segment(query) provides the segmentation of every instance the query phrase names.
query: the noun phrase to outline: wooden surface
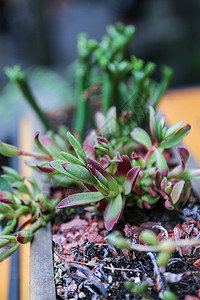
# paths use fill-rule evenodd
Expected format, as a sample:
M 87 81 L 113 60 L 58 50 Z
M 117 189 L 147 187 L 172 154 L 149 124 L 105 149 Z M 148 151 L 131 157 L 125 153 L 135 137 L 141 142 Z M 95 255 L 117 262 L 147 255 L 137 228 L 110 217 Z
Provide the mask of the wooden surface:
M 51 227 L 51 223 L 47 223 L 49 224 L 45 227 L 41 228 L 34 234 L 34 240 L 31 246 L 30 267 L 30 300 L 56 300 L 55 287 L 53 272 L 53 265 L 52 244 Z
M 166 114 L 169 126 L 179 121 L 184 120 L 192 126 L 192 129 L 190 133 L 186 138 L 184 143 L 192 152 L 196 158 L 199 164 L 200 162 L 200 95 L 200 88 L 189 88 L 185 89 L 178 89 L 173 91 L 169 91 L 166 96 L 164 96 L 159 106 L 162 111 Z M 20 300 L 29 300 L 29 256 L 30 250 L 29 246 L 23 245 L 20 250 Z M 9 271 L 10 261 L 6 259 L 6 261 L 0 264 L 0 273 L 1 277 L 0 284 L 0 300 L 8 300 L 9 276 Z M 31 131 L 28 124 L 28 119 L 26 116 L 22 121 L 21 125 L 24 131 L 23 135 L 21 135 L 23 138 L 23 143 L 30 143 L 33 139 L 33 134 L 32 136 L 29 134 Z M 45 300 L 45 298 L 32 298 L 31 300 L 42 299 L 40 300 Z M 44 282 L 46 282 L 46 287 L 48 290 L 48 283 L 45 278 Z M 38 263 L 41 263 L 41 258 L 38 258 Z M 24 172 L 29 172 L 27 168 Z M 31 280 L 35 281 L 34 276 Z M 48 279 L 49 274 L 46 274 L 46 275 Z M 43 241 L 44 245 L 47 241 Z M 39 239 L 39 244 L 42 244 Z M 49 248 L 51 250 L 51 244 Z M 37 274 L 33 275 L 37 277 Z

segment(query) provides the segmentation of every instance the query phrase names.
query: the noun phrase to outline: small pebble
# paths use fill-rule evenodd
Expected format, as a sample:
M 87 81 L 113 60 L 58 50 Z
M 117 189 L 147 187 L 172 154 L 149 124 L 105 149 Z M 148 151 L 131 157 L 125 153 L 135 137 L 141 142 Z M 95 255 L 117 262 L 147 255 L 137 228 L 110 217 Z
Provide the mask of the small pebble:
M 106 262 L 109 263 L 113 260 L 109 257 L 105 258 L 102 260 Z
M 86 297 L 86 295 L 82 292 L 79 293 L 79 298 L 81 299 Z
M 109 275 L 108 278 L 108 282 L 110 285 L 113 281 L 113 279 L 111 275 Z

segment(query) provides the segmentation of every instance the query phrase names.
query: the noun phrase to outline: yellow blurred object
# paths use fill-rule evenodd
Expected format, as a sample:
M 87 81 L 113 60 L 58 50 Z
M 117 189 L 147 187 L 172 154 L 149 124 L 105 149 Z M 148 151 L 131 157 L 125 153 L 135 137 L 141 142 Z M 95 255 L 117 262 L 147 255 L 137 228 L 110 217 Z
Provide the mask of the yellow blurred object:
M 4 261 L 0 263 L 0 276 L 1 280 L 0 281 L 0 299 L 3 300 L 7 300 L 9 295 L 9 284 L 10 274 L 11 258 L 9 258 Z
M 170 124 L 174 124 L 179 121 L 184 120 L 189 124 L 191 125 L 191 131 L 188 136 L 184 139 L 184 143 L 191 151 L 200 164 L 200 150 L 199 152 L 200 146 L 200 88 L 196 87 L 197 88 L 189 88 L 173 90 L 168 92 L 163 98 L 160 103 L 159 107 L 164 114 L 166 114 L 168 123 Z
M 29 280 L 30 276 L 29 272 L 30 252 L 30 243 L 23 245 L 20 246 L 19 266 L 20 270 L 19 275 L 19 292 L 20 300 L 29 300 Z M 32 132 L 32 128 L 29 115 L 25 115 L 21 118 L 19 126 L 19 148 L 24 149 L 28 151 L 32 150 L 33 138 Z M 30 176 L 31 174 L 31 168 L 27 166 L 24 162 L 26 160 L 27 162 L 28 158 L 26 157 L 27 158 L 20 157 L 19 160 L 19 166 L 20 174 L 23 176 Z M 25 222 L 27 218 L 23 217 L 21 220 L 21 223 Z

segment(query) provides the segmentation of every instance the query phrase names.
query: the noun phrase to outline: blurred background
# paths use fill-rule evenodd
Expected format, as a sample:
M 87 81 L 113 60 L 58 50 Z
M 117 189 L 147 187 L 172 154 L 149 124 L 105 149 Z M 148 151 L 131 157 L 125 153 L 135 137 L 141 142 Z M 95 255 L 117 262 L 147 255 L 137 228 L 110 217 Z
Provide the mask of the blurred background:
M 87 32 L 89 38 L 93 38 L 99 41 L 106 32 L 106 26 L 118 22 L 135 25 L 137 29 L 137 34 L 131 46 L 131 53 L 142 59 L 155 62 L 159 69 L 164 64 L 170 66 L 174 72 L 171 88 L 194 86 L 200 86 L 200 0 L 194 0 L 102 0 L 0 0 L 0 118 L 1 122 L 0 131 L 0 139 L 17 145 L 17 131 L 19 119 L 26 110 L 26 105 L 16 87 L 10 83 L 3 70 L 5 66 L 21 65 L 23 69 L 28 70 L 30 82 L 37 99 L 44 108 L 49 107 L 53 108 L 73 103 L 74 99 L 70 89 L 71 77 L 73 70 L 72 64 L 77 56 L 76 52 L 77 36 L 80 32 Z M 13 286 L 10 290 L 9 299 L 18 299 L 18 268 L 16 262 L 15 271 L 11 272 L 13 277 L 11 281 Z M 17 164 L 14 160 L 11 165 Z M 4 160 L 4 164 L 9 163 Z

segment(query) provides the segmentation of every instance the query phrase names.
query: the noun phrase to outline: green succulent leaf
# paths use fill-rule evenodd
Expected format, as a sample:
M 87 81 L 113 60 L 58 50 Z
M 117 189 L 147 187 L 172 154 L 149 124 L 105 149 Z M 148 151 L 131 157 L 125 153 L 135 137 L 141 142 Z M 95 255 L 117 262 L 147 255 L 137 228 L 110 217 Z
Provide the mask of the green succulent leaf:
M 66 176 L 67 176 L 72 179 L 76 181 L 78 180 L 77 177 L 70 174 L 66 172 L 62 166 L 62 163 L 65 163 L 65 161 L 58 160 L 54 160 L 56 161 L 49 162 L 49 166 L 53 169 Z
M 160 141 L 159 139 L 158 128 L 158 124 L 159 124 L 156 118 L 156 114 L 154 109 L 152 109 L 154 108 L 150 106 L 150 128 L 152 135 L 155 139 L 155 140 L 159 142 Z
M 162 150 L 158 148 L 155 149 L 156 160 L 156 164 L 161 175 L 163 176 L 167 176 L 168 174 L 168 166 L 166 161 L 162 153 Z
M 133 140 L 143 145 L 147 148 L 150 149 L 152 147 L 152 143 L 150 138 L 146 131 L 140 128 L 136 128 L 131 132 L 131 136 Z
M 62 163 L 62 166 L 67 173 L 77 178 L 76 180 L 89 184 L 94 186 L 95 185 L 97 184 L 97 180 L 96 179 L 85 167 L 78 165 L 70 163 Z
M 183 125 L 185 121 L 181 121 L 181 122 L 175 124 L 168 128 L 164 137 L 166 139 L 173 134 Z
M 14 146 L 8 144 L 1 141 L 0 142 L 0 153 L 5 156 L 9 157 L 13 157 L 21 155 L 21 153 L 20 149 Z
M 24 183 L 23 181 L 19 181 L 12 184 L 13 189 L 14 188 L 18 190 L 20 191 L 18 192 L 22 192 L 21 193 L 30 195 L 30 192 L 28 188 Z
M 182 192 L 185 182 L 182 180 L 175 184 L 172 190 L 171 195 L 170 194 L 173 204 L 176 204 L 178 201 Z
M 6 191 L 10 192 L 12 189 L 8 182 L 10 181 L 7 181 L 7 179 L 3 177 L 4 178 L 0 177 L 0 191 Z M 4 176 L 3 174 L 2 176 Z
M 38 130 L 35 134 L 34 141 L 37 148 L 43 153 L 50 157 L 51 157 L 51 153 L 42 145 L 39 139 L 39 133 Z
M 124 185 L 124 190 L 125 188 L 124 194 L 127 195 L 131 192 L 133 188 L 135 183 L 140 170 L 140 167 L 136 166 L 138 167 L 135 167 L 130 170 L 129 171 L 126 176 L 126 179 Z
M 84 193 L 79 193 L 73 194 L 69 196 L 64 199 L 58 204 L 57 208 L 67 208 L 75 206 L 88 204 L 97 202 L 103 199 L 105 197 L 99 192 L 88 192 Z
M 164 149 L 167 149 L 172 148 L 176 146 L 180 143 L 182 142 L 182 141 L 187 135 L 190 131 L 191 130 L 191 126 L 189 125 L 185 125 L 187 126 L 182 127 L 180 130 L 167 140 L 166 140 L 162 142 L 161 141 L 160 147 Z
M 108 235 L 107 239 L 109 243 L 120 249 L 131 249 L 131 246 L 126 239 L 127 238 L 125 238 L 118 232 L 116 231 Z
M 118 221 L 122 213 L 123 207 L 123 203 L 121 194 L 119 194 L 115 197 L 111 198 L 108 203 L 106 207 L 105 213 L 104 214 L 105 226 L 108 231 L 111 231 L 115 225 Z
M 85 164 L 80 160 L 73 155 L 69 153 L 65 152 L 62 152 L 60 153 L 62 157 L 66 160 L 71 163 L 76 164 L 83 166 L 85 166 Z
M 86 166 L 87 164 L 87 160 L 84 152 L 81 145 L 75 137 L 69 132 L 67 134 L 68 139 L 75 151 L 78 157 L 82 163 Z

